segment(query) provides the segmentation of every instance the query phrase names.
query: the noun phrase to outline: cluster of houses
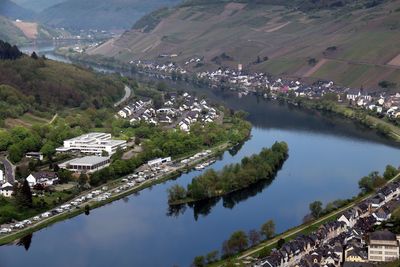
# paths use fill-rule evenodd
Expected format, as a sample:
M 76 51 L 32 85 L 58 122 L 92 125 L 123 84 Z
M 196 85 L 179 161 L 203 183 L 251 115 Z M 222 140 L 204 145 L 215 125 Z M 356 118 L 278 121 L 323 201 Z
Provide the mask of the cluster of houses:
M 197 79 L 204 80 L 212 87 L 218 88 L 222 85 L 228 86 L 232 90 L 238 91 L 242 95 L 246 95 L 250 92 L 264 92 L 266 96 L 270 96 L 273 98 L 280 94 L 288 94 L 292 93 L 298 97 L 305 97 L 309 99 L 317 99 L 328 93 L 337 94 L 339 103 L 345 100 L 350 101 L 353 105 L 367 109 L 392 118 L 400 118 L 400 93 L 386 93 L 381 90 L 367 91 L 360 88 L 356 89 L 336 85 L 331 81 L 319 81 L 310 85 L 297 80 L 270 77 L 264 73 L 256 73 L 246 74 L 242 72 L 241 64 L 239 64 L 238 70 L 226 69 L 220 69 L 213 71 L 205 71 L 196 73 Z M 135 65 L 145 73 L 151 75 L 164 79 L 171 79 L 171 73 L 185 75 L 189 72 L 175 63 L 158 64 L 149 62 L 145 63 L 138 61 L 137 62 L 131 61 L 130 63 Z M 185 62 L 185 65 L 202 62 L 202 58 L 192 58 Z
M 250 92 L 265 92 L 265 96 L 269 95 L 273 98 L 280 94 L 287 95 L 291 93 L 297 97 L 304 97 L 310 99 L 318 99 L 328 93 L 336 94 L 338 102 L 343 102 L 345 99 L 355 106 L 363 108 L 391 118 L 400 118 L 400 93 L 395 93 L 389 94 L 381 90 L 367 91 L 362 88 L 357 89 L 344 87 L 335 85 L 332 81 L 318 81 L 311 85 L 303 83 L 297 80 L 284 79 L 282 78 L 273 79 L 262 73 L 246 74 L 242 74 L 241 71 L 225 70 L 219 70 L 212 72 L 207 71 L 196 74 L 198 78 L 208 80 L 212 87 L 217 87 L 226 84 L 233 90 L 237 90 L 242 94 L 246 94 Z
M 26 179 L 29 185 L 32 189 L 44 189 L 50 186 L 57 184 L 59 180 L 57 174 L 58 173 L 47 171 L 41 171 L 39 172 L 35 172 L 30 174 Z M 0 181 L 1 188 L 0 192 L 0 196 L 1 195 L 8 198 L 13 196 L 14 190 L 14 185 L 9 182 L 1 182 L 1 179 Z
M 170 128 L 178 128 L 186 132 L 190 132 L 190 126 L 194 123 L 202 123 L 202 124 L 214 122 L 218 118 L 217 110 L 213 107 L 204 99 L 199 99 L 187 93 L 181 95 L 171 92 L 164 95 L 165 100 L 161 108 L 156 109 L 154 106 L 152 101 L 144 99 L 138 100 L 124 107 L 117 113 L 119 117 L 129 120 L 132 125 L 139 122 L 144 122 L 156 125 L 161 125 Z
M 259 267 L 286 267 L 290 266 L 303 267 L 325 266 L 328 267 L 351 266 L 375 266 L 374 264 L 381 262 L 388 262 L 399 259 L 400 247 L 400 235 L 396 235 L 387 230 L 373 231 L 374 227 L 385 221 L 389 220 L 393 211 L 400 206 L 400 181 L 396 181 L 387 185 L 381 189 L 373 196 L 363 201 L 356 206 L 346 211 L 339 216 L 337 220 L 328 222 L 322 225 L 315 231 L 308 235 L 301 235 L 286 243 L 279 249 L 273 250 L 269 256 L 258 261 L 252 266 Z

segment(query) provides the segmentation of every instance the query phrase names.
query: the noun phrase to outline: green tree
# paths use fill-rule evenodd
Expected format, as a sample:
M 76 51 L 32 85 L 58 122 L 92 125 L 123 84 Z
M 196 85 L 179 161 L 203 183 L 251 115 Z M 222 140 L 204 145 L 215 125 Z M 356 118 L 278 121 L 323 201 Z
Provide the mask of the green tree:
M 6 131 L 0 131 L 0 151 L 5 151 L 12 143 L 12 137 L 10 133 Z
M 217 261 L 218 259 L 218 254 L 219 254 L 218 250 L 214 250 L 210 252 L 206 255 L 207 264 L 210 264 Z
M 55 153 L 55 147 L 54 143 L 49 141 L 50 142 L 46 142 L 43 146 L 40 151 L 44 156 L 50 159 Z
M 205 264 L 205 260 L 204 256 L 196 256 L 193 261 L 193 262 L 192 266 L 197 267 L 204 267 L 206 263 Z
M 85 185 L 88 181 L 88 177 L 87 174 L 86 174 L 82 172 L 79 177 L 78 180 L 79 185 L 81 186 Z
M 261 226 L 261 233 L 264 237 L 265 239 L 269 239 L 273 237 L 275 234 L 275 223 L 271 220 L 269 220 Z
M 20 161 L 22 161 L 21 160 L 23 156 L 23 151 L 20 145 L 18 144 L 12 144 L 8 149 L 9 158 L 12 162 L 16 163 Z
M 171 203 L 175 202 L 176 201 L 181 200 L 185 198 L 186 198 L 186 193 L 187 195 L 185 188 L 177 184 L 167 190 L 168 194 L 168 202 Z
M 250 230 L 248 234 L 249 238 L 249 239 L 251 246 L 254 246 L 258 244 L 261 240 L 261 235 L 259 231 L 252 229 L 254 230 Z
M 312 216 L 317 219 L 318 218 L 319 218 L 323 209 L 322 206 L 322 202 L 318 201 L 313 201 L 315 202 L 310 203 L 309 208 Z
M 225 256 L 228 256 L 242 251 L 248 247 L 248 238 L 245 232 L 243 231 L 236 231 L 231 235 L 230 239 L 224 242 L 223 247 L 223 252 Z
M 60 183 L 63 184 L 67 183 L 72 180 L 72 173 L 68 170 L 63 169 L 59 169 L 59 171 L 57 173 L 59 180 Z
M 28 181 L 25 179 L 22 185 L 23 186 L 17 186 L 16 190 L 15 191 L 15 198 L 17 205 L 23 208 L 32 208 L 33 204 L 32 198 L 32 194 Z
M 391 165 L 387 165 L 385 170 L 383 176 L 385 180 L 389 180 L 396 176 L 399 172 L 400 171 L 396 169 L 396 168 Z

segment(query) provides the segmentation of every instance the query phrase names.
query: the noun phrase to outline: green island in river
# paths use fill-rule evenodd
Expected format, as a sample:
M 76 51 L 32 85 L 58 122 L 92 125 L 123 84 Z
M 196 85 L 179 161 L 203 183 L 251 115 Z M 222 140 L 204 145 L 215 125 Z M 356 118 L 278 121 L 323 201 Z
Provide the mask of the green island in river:
M 262 180 L 272 180 L 285 161 L 288 157 L 288 145 L 284 142 L 275 142 L 271 148 L 263 148 L 259 154 L 243 158 L 241 163 L 226 165 L 221 171 L 217 172 L 212 169 L 208 170 L 201 175 L 193 179 L 186 189 L 179 185 L 175 185 L 168 189 L 168 203 L 171 205 L 178 205 L 207 199 L 222 196 L 248 187 Z

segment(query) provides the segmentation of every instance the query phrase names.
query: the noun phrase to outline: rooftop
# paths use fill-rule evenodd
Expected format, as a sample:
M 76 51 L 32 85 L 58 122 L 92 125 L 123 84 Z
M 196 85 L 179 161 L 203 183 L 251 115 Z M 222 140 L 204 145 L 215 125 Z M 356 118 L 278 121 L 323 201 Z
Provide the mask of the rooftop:
M 382 230 L 384 231 L 376 231 L 370 234 L 370 240 L 381 240 L 392 241 L 396 241 L 396 235 L 391 232 L 387 230 Z
M 87 156 L 85 157 L 73 159 L 69 161 L 63 163 L 62 165 L 66 166 L 67 165 L 85 165 L 89 166 L 101 163 L 105 161 L 109 160 L 109 157 L 91 156 Z

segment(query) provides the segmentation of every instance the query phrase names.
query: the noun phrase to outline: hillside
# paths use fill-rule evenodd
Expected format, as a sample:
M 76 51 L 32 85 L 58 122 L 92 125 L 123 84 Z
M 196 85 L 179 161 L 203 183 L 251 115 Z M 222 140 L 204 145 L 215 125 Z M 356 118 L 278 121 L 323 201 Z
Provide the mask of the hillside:
M 384 80 L 400 84 L 400 1 L 379 1 L 375 0 L 341 1 L 322 0 L 318 1 L 306 0 L 291 1 L 277 0 L 218 1 L 204 0 L 189 0 L 177 8 L 160 10 L 144 17 L 118 39 L 113 39 L 88 53 L 115 57 L 124 61 L 135 59 L 160 60 L 159 55 L 178 54 L 173 60 L 183 65 L 189 59 L 195 57 L 204 58 L 204 65 L 187 65 L 197 71 L 213 69 L 222 66 L 236 67 L 238 63 L 243 63 L 245 68 L 254 71 L 262 71 L 277 75 L 300 77 L 313 80 L 320 79 L 333 80 L 343 85 L 352 86 L 377 87 L 379 82 Z
M 0 0 L 0 16 L 9 17 L 7 18 L 16 19 L 32 19 L 35 13 L 31 11 L 18 5 L 10 0 Z
M 140 18 L 147 13 L 164 6 L 170 6 L 179 3 L 179 0 L 149 0 L 145 1 L 139 0 L 115 0 L 111 1 L 95 0 L 87 0 L 83 1 L 79 0 L 69 0 L 50 7 L 39 13 L 38 17 L 41 22 L 52 27 L 62 27 L 75 30 L 78 29 L 128 29 Z
M 0 41 L 0 122 L 8 118 L 18 118 L 26 113 L 49 114 L 53 114 L 69 108 L 78 108 L 85 109 L 91 107 L 95 108 L 106 107 L 111 107 L 113 103 L 122 97 L 123 93 L 123 86 L 122 82 L 115 78 L 94 73 L 88 70 L 79 67 L 40 58 L 36 59 L 25 55 L 19 57 L 18 50 Z M 17 59 L 13 60 L 5 59 L 1 60 L 1 58 L 15 58 L 15 54 Z
M 25 35 L 18 27 L 13 24 L 13 22 L 8 19 L 4 17 L 0 16 L 0 40 L 4 40 L 11 43 L 22 43 L 27 41 L 27 39 Z

